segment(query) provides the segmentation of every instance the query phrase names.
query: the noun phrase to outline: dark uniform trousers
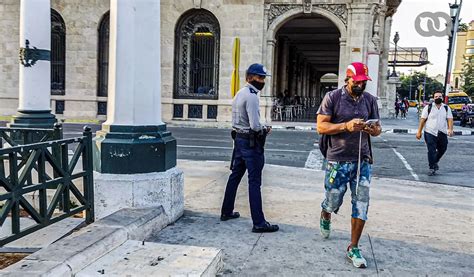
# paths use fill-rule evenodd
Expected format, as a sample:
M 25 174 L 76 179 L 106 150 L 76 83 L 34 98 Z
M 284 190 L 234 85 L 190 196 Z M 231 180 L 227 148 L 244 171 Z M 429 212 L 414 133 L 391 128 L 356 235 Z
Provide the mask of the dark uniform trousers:
M 260 142 L 256 141 L 254 147 L 250 147 L 250 140 L 245 138 L 237 137 L 234 143 L 234 157 L 231 176 L 230 174 L 227 184 L 221 213 L 227 215 L 233 213 L 236 195 L 239 184 L 247 169 L 248 171 L 249 198 L 251 214 L 253 223 L 255 226 L 259 226 L 265 223 L 265 220 L 262 208 L 261 186 L 262 172 L 265 160 L 264 155 L 264 149 Z
M 442 132 L 438 132 L 438 133 L 437 137 L 427 132 L 424 132 L 424 135 L 425 141 L 427 145 L 428 150 L 428 154 L 429 168 L 432 169 L 436 169 L 437 164 L 441 158 L 445 153 L 447 149 L 448 141 L 447 135 L 446 134 Z

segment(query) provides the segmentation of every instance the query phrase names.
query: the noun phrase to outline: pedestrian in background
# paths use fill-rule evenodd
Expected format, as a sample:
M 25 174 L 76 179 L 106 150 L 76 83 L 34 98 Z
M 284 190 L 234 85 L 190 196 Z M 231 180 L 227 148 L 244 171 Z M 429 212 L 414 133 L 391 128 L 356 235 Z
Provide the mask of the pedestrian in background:
M 409 109 L 410 105 L 409 107 L 409 102 L 407 98 L 408 97 L 404 97 L 403 101 L 405 105 L 406 109 L 406 112 L 407 114 Z
M 275 232 L 279 230 L 278 225 L 273 225 L 266 221 L 263 213 L 261 192 L 262 172 L 264 165 L 264 150 L 265 138 L 271 131 L 271 127 L 265 127 L 260 124 L 259 99 L 258 93 L 264 88 L 265 82 L 265 77 L 271 75 L 268 75 L 264 66 L 260 64 L 252 64 L 248 69 L 246 73 L 246 79 L 247 83 L 236 95 L 232 103 L 232 127 L 233 125 L 232 137 L 234 140 L 234 147 L 231 164 L 232 173 L 230 175 L 227 183 L 221 211 L 221 221 L 226 221 L 232 219 L 239 218 L 240 214 L 234 211 L 234 207 L 237 190 L 243 176 L 248 171 L 249 198 L 251 214 L 253 225 L 252 232 L 260 233 L 267 232 Z
M 439 169 L 438 163 L 447 150 L 448 140 L 447 136 L 453 137 L 453 116 L 450 107 L 443 103 L 443 93 L 437 90 L 434 94 L 434 102 L 424 107 L 421 117 L 416 137 L 419 141 L 421 138 L 423 129 L 424 127 L 424 137 L 428 150 L 429 171 L 428 175 L 433 176 Z
M 406 119 L 406 110 L 407 108 L 404 101 L 402 100 L 400 100 L 399 103 L 400 109 L 400 113 L 401 119 Z
M 398 116 L 400 111 L 400 104 L 398 100 L 398 98 L 395 102 L 394 107 L 395 105 L 395 115 L 398 120 Z
M 371 170 L 372 157 L 369 136 L 378 136 L 381 132 L 381 127 L 379 122 L 369 125 L 364 122 L 370 119 L 379 120 L 379 115 L 376 97 L 365 91 L 367 80 L 371 80 L 368 74 L 367 66 L 362 63 L 354 62 L 348 66 L 346 73 L 346 85 L 339 89 L 330 92 L 326 94 L 318 111 L 317 122 L 317 130 L 320 135 L 328 136 L 327 152 L 322 154 L 326 157 L 325 181 L 325 198 L 321 205 L 320 231 L 323 238 L 329 238 L 331 229 L 331 213 L 337 213 L 342 204 L 348 183 L 351 190 L 352 205 L 351 226 L 351 242 L 347 248 L 347 256 L 352 262 L 355 267 L 362 268 L 366 267 L 367 263 L 359 248 L 359 242 L 367 217 L 369 202 L 369 194 L 371 178 Z

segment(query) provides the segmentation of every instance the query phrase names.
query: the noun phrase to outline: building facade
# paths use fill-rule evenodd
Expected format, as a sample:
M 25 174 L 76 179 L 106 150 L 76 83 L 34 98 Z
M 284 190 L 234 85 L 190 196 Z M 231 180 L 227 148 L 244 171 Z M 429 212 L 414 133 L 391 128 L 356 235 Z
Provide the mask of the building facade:
M 346 65 L 355 61 L 367 62 L 372 80 L 368 85 L 367 90 L 378 97 L 382 116 L 389 116 L 395 93 L 390 90 L 386 75 L 392 17 L 402 0 L 185 0 L 181 1 L 161 0 L 161 27 L 162 117 L 164 122 L 199 122 L 215 124 L 229 123 L 231 119 L 231 100 L 230 86 L 233 67 L 233 42 L 236 37 L 240 38 L 240 84 L 244 82 L 245 69 L 254 62 L 263 63 L 272 74 L 261 96 L 261 116 L 268 122 L 272 120 L 272 99 L 285 92 L 289 97 L 299 95 L 307 105 L 317 105 L 325 92 L 325 79 L 329 77 L 343 85 Z M 109 0 L 51 0 L 51 109 L 59 119 L 92 119 L 105 120 L 107 115 L 109 56 Z M 18 68 L 20 0 L 3 0 L 0 4 L 0 109 L 0 115 L 6 116 L 15 114 L 18 106 L 19 77 Z M 156 62 L 147 58 L 147 53 L 129 53 L 133 55 L 142 55 L 144 64 Z
M 458 32 L 456 42 L 455 63 L 451 81 L 451 83 L 453 90 L 462 90 L 462 87 L 464 84 L 462 77 L 462 73 L 464 64 L 470 57 L 474 55 L 474 21 L 471 21 L 468 30 L 465 32 Z

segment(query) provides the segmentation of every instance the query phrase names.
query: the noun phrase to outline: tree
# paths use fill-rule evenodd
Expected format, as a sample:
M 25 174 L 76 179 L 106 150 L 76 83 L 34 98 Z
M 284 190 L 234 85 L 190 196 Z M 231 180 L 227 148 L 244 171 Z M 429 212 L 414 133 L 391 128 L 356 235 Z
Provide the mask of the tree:
M 461 76 L 461 80 L 464 82 L 463 89 L 470 97 L 474 97 L 474 56 L 470 56 L 467 60 L 463 65 L 463 68 Z
M 415 72 L 411 75 L 401 76 L 401 86 L 397 91 L 401 98 L 405 97 L 410 98 L 410 78 L 411 80 L 411 99 L 418 99 L 418 95 L 415 93 L 420 85 L 423 86 L 426 76 L 426 83 L 425 87 L 426 91 L 424 99 L 429 99 L 433 93 L 437 90 L 443 90 L 443 84 L 433 78 L 429 77 L 423 72 Z
M 464 23 L 460 23 L 458 28 L 458 32 L 467 32 L 469 28 L 468 24 Z

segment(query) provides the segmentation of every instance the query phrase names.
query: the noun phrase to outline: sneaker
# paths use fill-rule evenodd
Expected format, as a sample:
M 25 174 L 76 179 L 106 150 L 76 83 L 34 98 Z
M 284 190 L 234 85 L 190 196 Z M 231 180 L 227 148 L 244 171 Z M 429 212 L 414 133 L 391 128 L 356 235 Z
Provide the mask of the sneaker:
M 321 215 L 320 222 L 320 232 L 323 238 L 327 239 L 328 237 L 329 239 L 331 228 L 330 229 L 331 224 L 331 220 L 329 219 L 324 219 Z
M 222 214 L 221 215 L 220 220 L 222 221 L 226 221 L 231 219 L 235 219 L 240 217 L 240 214 L 237 212 L 233 212 L 233 213 L 228 215 Z
M 252 229 L 252 232 L 257 233 L 262 233 L 275 232 L 279 230 L 279 226 L 277 225 L 272 225 L 268 222 L 266 222 L 261 226 L 256 226 L 254 225 Z
M 434 169 L 430 169 L 429 174 L 428 172 L 428 176 L 435 176 L 436 174 L 436 170 Z
M 353 247 L 349 246 L 347 250 L 347 258 L 351 260 L 354 267 L 359 268 L 366 268 L 367 266 L 367 262 L 360 252 L 360 249 L 357 247 Z

